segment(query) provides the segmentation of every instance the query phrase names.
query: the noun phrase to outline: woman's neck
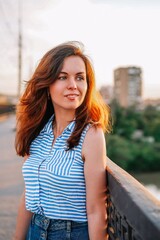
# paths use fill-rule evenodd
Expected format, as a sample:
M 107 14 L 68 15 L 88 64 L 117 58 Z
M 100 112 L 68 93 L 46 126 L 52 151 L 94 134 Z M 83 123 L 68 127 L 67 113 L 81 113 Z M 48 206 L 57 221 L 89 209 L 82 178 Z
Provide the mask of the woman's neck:
M 55 113 L 55 117 L 53 123 L 53 130 L 55 138 L 56 138 L 61 135 L 64 130 L 68 125 L 75 117 L 75 114 L 68 114 L 64 115 L 58 114 Z

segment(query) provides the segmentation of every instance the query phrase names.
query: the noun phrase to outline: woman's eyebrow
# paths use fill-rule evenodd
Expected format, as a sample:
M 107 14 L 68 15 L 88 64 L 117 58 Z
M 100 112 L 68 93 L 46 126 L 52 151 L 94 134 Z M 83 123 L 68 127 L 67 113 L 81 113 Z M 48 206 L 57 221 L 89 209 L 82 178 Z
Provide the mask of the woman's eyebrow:
M 87 73 L 83 72 L 77 72 L 76 75 L 82 74 L 85 75 Z M 69 74 L 66 72 L 62 71 L 58 74 Z
M 85 72 L 79 72 L 75 74 L 79 75 L 77 74 L 81 74 L 85 75 Z
M 61 74 L 67 74 L 69 73 L 63 72 L 58 73 Z

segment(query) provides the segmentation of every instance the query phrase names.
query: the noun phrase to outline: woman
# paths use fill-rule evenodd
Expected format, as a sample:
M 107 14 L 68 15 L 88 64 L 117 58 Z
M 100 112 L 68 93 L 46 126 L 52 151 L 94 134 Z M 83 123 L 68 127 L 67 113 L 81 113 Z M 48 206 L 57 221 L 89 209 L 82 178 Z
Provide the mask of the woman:
M 83 240 L 102 240 L 107 239 L 106 232 L 106 176 L 105 172 L 106 162 L 106 156 L 104 131 L 109 131 L 109 109 L 95 91 L 95 80 L 93 68 L 89 59 L 83 52 L 82 45 L 78 42 L 67 42 L 52 49 L 44 55 L 28 84 L 17 108 L 17 119 L 16 148 L 17 154 L 24 157 L 23 173 L 25 182 L 25 190 L 21 198 L 18 213 L 16 230 L 14 239 L 19 240 L 29 239 L 30 240 L 50 239 L 58 240 L 62 239 Z

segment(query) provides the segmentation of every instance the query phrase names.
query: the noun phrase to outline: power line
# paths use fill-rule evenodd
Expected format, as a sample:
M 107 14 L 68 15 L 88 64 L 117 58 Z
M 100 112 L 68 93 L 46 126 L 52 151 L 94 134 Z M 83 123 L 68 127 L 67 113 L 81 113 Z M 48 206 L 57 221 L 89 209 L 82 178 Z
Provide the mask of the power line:
M 6 7 L 4 5 L 4 1 L 0 1 L 0 9 L 2 13 L 5 25 L 8 30 L 9 34 L 13 37 L 14 33 L 11 26 L 9 18 L 6 11 Z
M 8 2 L 6 1 L 0 0 L 0 10 L 1 22 L 0 20 L 1 26 L 0 30 L 1 32 L 1 39 L 0 37 L 1 45 L 1 51 L 5 52 L 5 56 L 6 56 L 6 52 L 8 53 L 7 55 L 9 60 L 10 60 L 9 55 L 9 53 L 13 52 L 13 48 L 14 49 L 12 45 L 16 46 L 17 44 L 17 33 L 14 32 L 12 26 L 10 19 L 15 19 L 15 17 L 13 15 L 9 14 L 8 10 L 9 10 L 13 12 L 11 13 L 15 12 L 14 9 L 12 9 L 10 10 L 10 6 L 8 6 Z M 12 50 L 11 51 L 6 51 L 7 50 L 11 49 L 12 47 Z M 12 24 L 13 23 L 15 22 L 12 20 Z M 17 25 L 18 24 L 14 25 L 17 26 Z M 7 37 L 6 35 L 7 33 Z
M 11 22 L 9 19 L 9 12 L 6 11 L 6 3 L 4 6 L 4 2 L 0 1 L 0 8 L 3 18 L 2 17 L 4 25 L 8 31 L 7 31 L 9 34 L 11 39 L 13 39 L 17 46 L 17 49 L 15 53 L 18 59 L 18 78 L 17 95 L 18 99 L 20 96 L 21 91 L 21 87 L 22 69 L 22 21 L 21 10 L 22 12 L 21 0 L 18 0 L 17 8 L 18 7 L 17 21 L 15 22 L 15 26 L 17 26 L 17 33 L 14 33 L 14 30 L 13 32 Z M 15 41 L 15 36 L 17 37 L 16 42 Z M 11 58 L 8 58 L 9 61 L 11 61 Z M 7 9 L 9 9 L 8 7 Z M 18 53 L 17 51 L 18 49 Z
M 19 9 L 18 16 L 18 82 L 17 97 L 19 98 L 21 93 L 21 89 L 22 77 L 22 18 L 21 14 L 22 8 L 21 1 L 19 0 L 18 4 L 19 2 L 18 11 Z

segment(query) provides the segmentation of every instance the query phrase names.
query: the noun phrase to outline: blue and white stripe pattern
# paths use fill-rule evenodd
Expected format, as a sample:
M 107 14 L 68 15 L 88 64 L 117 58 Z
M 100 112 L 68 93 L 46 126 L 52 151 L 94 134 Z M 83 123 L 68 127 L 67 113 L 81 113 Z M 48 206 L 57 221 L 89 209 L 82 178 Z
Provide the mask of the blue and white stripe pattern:
M 71 122 L 65 129 L 62 134 L 56 140 L 52 148 L 52 144 L 54 137 L 52 127 L 53 115 L 40 133 L 32 143 L 30 149 L 30 155 L 24 164 L 22 169 L 26 188 L 26 209 L 34 213 L 40 214 L 52 219 L 58 219 L 71 220 L 81 222 L 87 221 L 86 208 L 86 192 L 84 174 L 84 164 L 81 153 L 83 143 L 86 133 L 89 128 L 89 124 L 83 131 L 78 145 L 69 151 L 66 151 L 67 144 L 66 141 L 74 130 L 75 122 Z

